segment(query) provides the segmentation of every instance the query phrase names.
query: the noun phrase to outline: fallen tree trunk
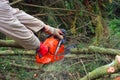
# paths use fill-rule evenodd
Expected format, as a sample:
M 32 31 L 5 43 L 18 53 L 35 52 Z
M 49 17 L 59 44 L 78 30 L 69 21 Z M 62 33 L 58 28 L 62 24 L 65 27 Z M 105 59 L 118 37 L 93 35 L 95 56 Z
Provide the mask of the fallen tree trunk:
M 90 80 L 95 79 L 104 75 L 111 74 L 112 74 L 118 71 L 119 69 L 120 71 L 120 56 L 117 55 L 114 61 L 109 64 L 106 65 L 101 67 L 97 68 L 91 72 L 89 72 L 86 76 L 79 80 Z
M 112 55 L 117 56 L 115 55 L 120 55 L 120 50 L 117 49 L 105 48 L 93 46 L 89 46 L 88 48 L 82 48 L 84 49 L 77 48 L 71 49 L 71 53 L 75 54 L 84 53 L 89 53 L 87 54 L 93 53 L 106 54 Z
M 31 51 L 19 50 L 15 51 L 17 50 L 13 51 L 15 50 L 3 50 L 5 51 L 1 50 L 0 51 L 0 56 L 7 56 L 20 55 L 24 55 L 35 56 L 36 54 L 36 52 L 32 50 Z M 68 54 L 70 55 L 65 55 L 65 58 L 89 58 L 87 57 L 92 58 L 93 58 L 94 55 L 89 55 L 85 54 L 87 55 L 81 54 L 78 55 L 74 54 Z
M 117 57 L 115 59 L 112 63 L 109 64 L 98 68 L 89 73 L 84 77 L 81 79 L 79 80 L 89 80 L 97 78 L 103 75 L 110 74 L 117 72 L 120 68 L 120 56 L 116 56 L 117 55 L 120 55 L 120 50 L 107 48 L 103 48 L 94 46 L 90 46 L 87 48 L 82 48 L 84 49 L 77 48 L 71 49 L 71 53 L 74 54 L 75 54 L 74 57 L 76 56 L 77 57 L 78 55 L 82 55 L 80 53 L 84 54 L 89 53 L 87 54 L 93 53 L 106 54 L 113 55 Z M 0 55 L 10 55 L 8 54 L 13 55 L 21 54 L 28 55 L 35 55 L 35 51 L 31 50 L 31 51 L 18 50 L 16 51 L 9 50 L 5 51 L 0 51 Z M 3 41 L 5 40 L 0 40 L 0 46 L 3 47 L 10 47 L 23 48 L 21 47 L 17 44 L 16 45 L 15 41 L 11 40 Z M 21 65 L 12 64 L 12 63 L 10 64 L 17 67 L 21 67 Z M 28 67 L 24 66 L 23 68 L 27 68 L 29 69 L 32 67 Z M 38 69 L 38 67 L 36 68 L 33 67 L 33 69 Z M 77 56 L 75 55 L 77 54 Z
M 35 51 L 31 50 L 32 51 L 28 51 L 20 50 L 16 51 L 10 50 L 6 50 L 4 51 L 0 50 L 0 56 L 9 55 L 9 56 L 12 55 L 17 55 L 21 54 L 28 55 L 35 55 Z
M 31 61 L 35 63 L 37 63 L 35 62 L 35 51 L 24 51 L 24 50 L 21 51 L 21 50 L 18 50 L 17 51 L 15 50 L 14 52 L 13 50 L 5 50 L 5 51 L 0 50 L 0 56 L 13 56 L 13 55 L 28 55 L 28 56 L 34 56 L 34 58 L 24 58 L 24 57 L 21 57 L 21 59 L 22 61 L 30 61 L 31 62 Z M 24 69 L 28 69 L 28 70 L 39 70 L 42 67 L 43 64 L 38 64 L 37 66 L 36 64 L 34 66 L 29 66 L 29 65 L 22 65 L 22 64 L 18 64 L 14 62 L 9 62 L 9 65 L 13 66 L 13 67 L 17 67 L 17 68 L 24 68 Z M 93 59 L 93 57 L 94 55 L 83 55 L 83 54 L 80 54 L 79 56 L 75 54 L 69 54 L 69 55 L 65 55 L 65 57 L 67 59 L 67 58 L 70 59 L 70 58 L 82 58 L 83 59 L 89 58 L 90 60 Z M 8 58 L 11 61 L 12 60 L 12 61 L 15 61 L 14 57 Z M 2 62 L 2 63 L 0 63 L 0 64 L 5 64 L 6 62 Z M 7 57 L 3 57 L 3 59 Z M 7 62 L 8 63 L 8 62 Z
M 12 47 L 19 48 L 23 48 L 21 46 L 17 44 L 14 40 L 0 40 L 0 47 Z
M 95 53 L 104 54 L 108 54 L 116 56 L 116 55 L 120 55 L 120 50 L 108 48 L 104 48 L 95 46 L 89 46 L 88 48 L 84 48 L 80 49 L 82 48 L 77 48 L 71 49 L 71 53 L 76 54 L 78 54 L 83 53 L 81 54 L 86 53 Z M 0 47 L 9 47 L 22 48 L 21 46 L 17 44 L 14 40 L 0 40 Z

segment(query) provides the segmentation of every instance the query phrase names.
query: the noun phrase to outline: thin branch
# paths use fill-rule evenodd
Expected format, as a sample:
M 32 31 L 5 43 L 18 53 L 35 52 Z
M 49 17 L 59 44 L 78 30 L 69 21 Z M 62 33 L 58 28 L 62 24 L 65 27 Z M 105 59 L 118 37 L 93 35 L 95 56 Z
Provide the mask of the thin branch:
M 113 48 L 117 46 L 120 42 L 120 40 L 119 40 L 111 47 Z
M 48 16 L 49 14 L 48 13 L 44 13 L 44 14 L 39 13 L 37 14 L 31 15 L 35 17 L 42 16 Z M 75 14 L 54 14 L 52 15 L 62 17 L 67 16 L 65 17 L 73 15 Z
M 23 0 L 17 0 L 11 3 L 10 4 L 10 5 L 14 5 L 22 1 Z
M 33 7 L 45 9 L 54 10 L 67 11 L 79 12 L 82 11 L 86 13 L 96 17 L 97 15 L 94 14 L 90 12 L 83 10 L 74 10 L 62 8 L 52 8 L 48 6 L 42 6 L 31 4 L 24 3 L 20 3 L 21 5 Z
M 88 73 L 84 64 L 81 58 L 80 62 L 82 63 L 84 70 L 87 76 Z M 89 78 L 88 76 L 88 80 L 91 80 Z
M 44 65 L 40 64 L 39 64 L 35 66 L 28 66 L 27 64 L 27 66 L 19 64 L 13 63 L 10 62 L 9 64 L 14 67 L 22 68 L 30 70 L 37 70 L 42 69 L 40 68 Z

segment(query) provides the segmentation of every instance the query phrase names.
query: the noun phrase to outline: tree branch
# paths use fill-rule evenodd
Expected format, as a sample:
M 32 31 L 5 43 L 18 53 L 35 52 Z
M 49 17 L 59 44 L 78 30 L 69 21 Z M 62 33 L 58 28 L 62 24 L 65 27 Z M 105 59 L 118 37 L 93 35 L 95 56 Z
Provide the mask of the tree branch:
M 84 53 L 89 53 L 87 54 L 93 53 L 106 54 L 112 55 L 117 56 L 115 55 L 120 55 L 120 50 L 108 48 L 104 48 L 95 46 L 90 46 L 87 48 L 82 48 L 84 49 L 77 48 L 71 49 L 71 51 L 73 54 Z
M 120 50 L 108 48 L 104 48 L 95 46 L 90 46 L 87 48 L 82 48 L 84 49 L 79 48 L 75 48 L 71 49 L 71 53 L 74 54 L 83 53 L 81 54 L 86 53 L 93 53 L 106 54 L 112 55 L 117 56 L 115 55 L 120 55 Z M 14 40 L 0 40 L 0 47 L 9 47 L 22 48 L 21 46 L 17 44 Z M 12 53 L 11 51 L 10 53 Z M 1 51 L 1 53 L 2 53 L 2 52 Z M 20 52 L 19 51 L 19 53 L 20 53 Z M 28 51 L 28 53 L 29 53 L 29 52 Z
M 34 66 L 23 65 L 14 63 L 8 63 L 12 66 L 15 67 L 22 68 L 30 70 L 35 70 L 42 69 L 40 68 L 44 65 L 43 64 L 39 64 Z
M 90 80 L 95 79 L 101 76 L 109 74 L 112 74 L 118 71 L 119 69 L 120 71 L 120 56 L 117 55 L 114 61 L 109 64 L 106 65 L 101 67 L 97 68 L 91 72 L 89 72 L 86 76 L 79 80 Z
M 35 51 L 31 50 L 31 51 L 17 50 L 18 51 L 8 50 L 3 50 L 5 51 L 1 50 L 0 51 L 0 56 L 9 55 L 9 56 L 12 55 L 24 54 L 25 55 L 35 55 L 36 54 Z
M 77 12 L 82 11 L 93 16 L 97 16 L 96 15 L 87 11 L 83 10 L 74 10 L 61 8 L 53 8 L 46 6 L 42 6 L 31 4 L 24 3 L 20 3 L 21 5 L 33 7 L 40 8 L 44 9 L 55 10 L 68 11 L 76 12 L 79 11 Z
M 11 3 L 10 4 L 10 5 L 14 5 L 22 1 L 23 0 L 17 0 Z
M 19 48 L 23 48 L 21 46 L 17 44 L 14 40 L 0 40 L 0 47 L 12 47 Z

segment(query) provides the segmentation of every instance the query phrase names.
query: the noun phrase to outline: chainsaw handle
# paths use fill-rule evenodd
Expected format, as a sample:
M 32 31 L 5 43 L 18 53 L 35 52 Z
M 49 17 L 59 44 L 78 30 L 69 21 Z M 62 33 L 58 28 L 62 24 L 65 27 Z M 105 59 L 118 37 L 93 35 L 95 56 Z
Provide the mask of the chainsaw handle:
M 63 37 L 63 39 L 61 40 L 63 44 L 66 42 L 66 30 L 64 29 L 59 29 L 61 30 L 63 34 L 61 34 Z
M 63 34 L 60 35 L 63 35 L 64 38 L 66 35 L 66 30 L 64 29 L 59 29 L 61 30 Z
M 63 36 L 64 39 L 66 36 L 66 30 L 65 29 L 61 29 L 59 30 L 63 33 L 59 34 Z M 54 35 L 51 34 L 47 35 L 46 39 L 47 38 L 48 38 L 52 36 L 55 36 L 53 37 L 58 38 Z
M 60 39 L 56 36 L 51 34 L 47 35 L 45 39 L 46 39 L 52 36 L 57 39 L 60 40 L 61 40 L 61 41 L 63 45 L 66 41 L 66 30 L 64 29 L 59 29 L 61 30 L 63 34 L 59 34 L 63 36 L 63 39 Z

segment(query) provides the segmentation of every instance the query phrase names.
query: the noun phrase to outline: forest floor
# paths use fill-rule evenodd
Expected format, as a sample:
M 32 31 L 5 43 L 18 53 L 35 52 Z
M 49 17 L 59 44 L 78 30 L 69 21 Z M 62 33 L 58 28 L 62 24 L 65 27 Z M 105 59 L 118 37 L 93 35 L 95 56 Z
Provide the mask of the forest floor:
M 0 80 L 79 80 L 91 71 L 103 65 L 110 63 L 114 58 L 109 55 L 105 55 L 97 53 L 95 54 L 88 54 L 86 53 L 81 56 L 71 57 L 67 57 L 64 59 L 60 61 L 45 65 L 44 64 L 41 68 L 40 64 L 36 64 L 35 60 L 35 56 L 27 55 L 11 55 L 6 55 L 0 56 Z M 94 80 L 115 80 L 113 79 L 117 76 L 120 76 L 118 72 L 117 74 L 110 75 L 106 75 Z M 109 44 L 109 46 L 118 42 L 114 41 L 113 42 L 113 37 L 110 41 L 111 44 L 107 43 L 104 43 L 101 45 L 105 46 Z M 81 48 L 83 47 L 87 47 L 86 43 L 80 43 L 80 46 L 78 47 L 82 46 Z M 10 50 L 15 50 L 17 54 L 17 51 L 15 49 L 9 48 L 0 48 L 1 50 L 12 49 Z M 119 43 L 113 46 L 115 47 L 113 48 L 119 48 Z M 17 67 L 10 63 L 15 63 L 21 66 Z M 117 39 L 118 41 L 118 37 L 114 37 L 115 40 Z M 26 68 L 22 66 L 30 66 Z M 34 68 L 29 68 L 29 67 L 33 67 Z M 66 55 L 70 55 L 72 54 L 68 54 Z M 84 44 L 86 46 L 83 46 Z M 37 66 L 37 70 L 36 68 Z

